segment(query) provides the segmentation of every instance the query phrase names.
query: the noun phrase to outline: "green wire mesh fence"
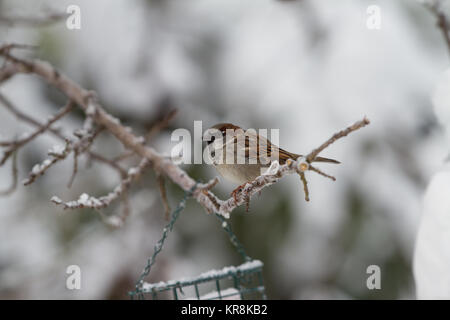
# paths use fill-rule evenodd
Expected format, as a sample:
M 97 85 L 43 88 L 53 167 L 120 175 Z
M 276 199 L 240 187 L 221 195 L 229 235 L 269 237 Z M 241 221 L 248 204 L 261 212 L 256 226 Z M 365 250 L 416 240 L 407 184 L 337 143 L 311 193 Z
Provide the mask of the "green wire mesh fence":
M 144 281 L 145 278 L 149 273 L 156 260 L 157 255 L 162 251 L 165 242 L 180 214 L 185 207 L 187 199 L 191 197 L 196 185 L 191 190 L 187 191 L 177 207 L 173 210 L 170 222 L 165 227 L 161 238 L 154 247 L 154 253 L 147 261 L 147 263 L 136 284 L 134 291 L 129 292 L 131 299 L 137 298 L 142 300 L 149 296 L 153 299 L 188 299 L 211 300 L 234 299 L 266 299 L 265 289 L 262 274 L 263 262 L 251 259 L 246 253 L 243 247 L 232 230 L 230 225 L 223 216 L 216 214 L 216 216 L 219 220 L 223 229 L 225 230 L 237 252 L 242 256 L 244 263 L 236 267 L 235 266 L 225 267 L 220 270 L 210 270 L 195 277 L 156 283 L 151 284 Z

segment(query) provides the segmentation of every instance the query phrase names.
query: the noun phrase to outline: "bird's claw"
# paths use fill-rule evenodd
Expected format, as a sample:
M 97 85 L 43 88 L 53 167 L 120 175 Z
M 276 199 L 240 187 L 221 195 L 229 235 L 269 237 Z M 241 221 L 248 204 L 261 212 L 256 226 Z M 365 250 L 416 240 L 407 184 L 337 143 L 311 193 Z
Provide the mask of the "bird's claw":
M 232 191 L 231 196 L 233 196 L 234 199 L 236 203 L 238 203 L 238 199 L 237 197 L 238 193 L 242 191 L 247 183 L 247 182 L 243 184 L 242 184 Z M 244 195 L 244 199 L 246 204 L 246 212 L 250 211 L 249 210 L 250 197 L 248 195 Z
M 238 201 L 237 196 L 239 192 L 241 192 L 247 183 L 243 183 L 245 184 L 240 185 L 231 192 L 231 197 L 232 195 L 235 201 L 236 201 L 237 204 Z

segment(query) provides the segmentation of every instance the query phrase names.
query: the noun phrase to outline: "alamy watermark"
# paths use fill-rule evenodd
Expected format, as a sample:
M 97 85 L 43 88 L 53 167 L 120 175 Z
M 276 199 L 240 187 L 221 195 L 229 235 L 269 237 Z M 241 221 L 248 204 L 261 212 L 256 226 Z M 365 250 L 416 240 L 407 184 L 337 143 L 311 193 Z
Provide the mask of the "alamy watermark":
M 235 126 L 225 124 L 221 127 L 208 128 L 204 133 L 202 121 L 194 121 L 193 138 L 190 131 L 184 128 L 180 128 L 173 131 L 171 135 L 171 141 L 177 143 L 171 150 L 171 158 L 177 164 L 200 164 L 204 163 L 209 164 L 257 164 L 268 165 L 272 162 L 279 159 L 279 151 L 277 147 L 279 143 L 279 129 L 270 129 L 270 140 L 273 146 L 266 139 L 269 129 L 249 129 L 245 130 Z M 203 142 L 206 142 L 206 147 L 203 149 Z
M 66 288 L 69 290 L 80 290 L 81 288 L 81 268 L 77 265 L 69 265 L 66 269 L 66 274 L 68 274 L 67 278 L 66 279 Z
M 366 281 L 366 285 L 369 290 L 380 289 L 381 289 L 381 270 L 379 266 L 377 265 L 369 265 L 366 270 L 366 273 L 370 275 L 367 279 Z
M 366 22 L 366 27 L 370 30 L 380 30 L 381 28 L 381 8 L 377 5 L 371 5 L 366 8 L 366 13 L 368 16 Z
M 67 14 L 69 14 L 69 16 L 66 20 L 66 25 L 67 29 L 72 30 L 80 30 L 81 28 L 81 8 L 77 5 L 69 5 L 66 10 Z

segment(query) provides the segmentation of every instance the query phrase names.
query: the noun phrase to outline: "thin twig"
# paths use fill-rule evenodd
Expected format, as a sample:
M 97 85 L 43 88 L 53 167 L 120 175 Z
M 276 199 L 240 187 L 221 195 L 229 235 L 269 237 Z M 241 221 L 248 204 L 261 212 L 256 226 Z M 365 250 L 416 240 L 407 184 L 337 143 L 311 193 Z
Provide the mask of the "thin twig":
M 9 147 L 9 149 L 5 151 L 4 156 L 0 160 L 0 166 L 2 166 L 11 154 L 24 145 L 31 141 L 44 132 L 49 129 L 52 125 L 63 117 L 67 114 L 73 109 L 74 105 L 73 101 L 69 101 L 66 105 L 47 121 L 45 125 L 42 126 L 37 130 L 35 132 L 20 139 L 11 141 Z
M 450 55 L 450 23 L 442 9 L 442 5 L 441 1 L 437 0 L 430 0 L 432 1 L 425 2 L 426 7 L 434 14 L 437 19 L 437 25 L 440 29 L 441 31 L 449 53 Z
M 18 155 L 18 151 L 13 152 L 11 169 L 12 173 L 12 182 L 10 187 L 5 190 L 1 191 L 0 192 L 0 196 L 5 196 L 9 195 L 15 191 L 17 187 L 18 177 L 17 161 Z
M 21 111 L 8 99 L 0 93 L 0 103 L 10 112 L 14 115 L 20 120 L 33 126 L 41 129 L 44 125 L 39 122 Z M 101 155 L 95 152 L 88 150 L 87 153 L 90 158 L 97 161 L 108 165 L 119 172 L 122 176 L 126 175 L 126 171 L 119 165 L 113 161 L 108 159 Z M 52 134 L 57 138 L 65 142 L 67 139 L 59 130 L 51 127 L 46 131 Z M 5 145 L 9 145 L 9 140 L 7 143 L 5 140 Z
M 174 110 L 169 111 L 165 117 L 161 120 L 155 123 L 150 129 L 145 136 L 145 143 L 147 143 L 153 139 L 156 135 L 168 126 L 170 121 L 174 118 L 178 111 L 178 110 L 174 109 Z M 136 155 L 135 152 L 131 151 L 127 151 L 122 154 L 119 155 L 112 160 L 115 162 L 120 162 L 129 158 Z
M 122 177 L 126 175 L 127 174 L 126 170 L 114 161 L 103 156 L 97 153 L 90 151 L 89 150 L 88 155 L 89 157 L 96 161 L 101 162 L 110 166 L 114 169 L 118 171 Z
M 346 136 L 352 132 L 357 130 L 371 123 L 370 122 L 365 116 L 363 120 L 355 122 L 355 123 L 345 129 L 340 131 L 336 133 L 329 139 L 317 148 L 312 151 L 306 156 L 305 157 L 307 162 L 310 163 L 318 156 L 320 152 L 339 139 Z
M 149 163 L 148 159 L 143 159 L 137 167 L 130 168 L 127 175 L 115 189 L 106 195 L 98 198 L 89 195 L 84 193 L 80 196 L 78 200 L 71 201 L 65 202 L 56 196 L 52 197 L 51 201 L 56 204 L 63 206 L 64 209 L 73 209 L 84 208 L 101 209 L 106 207 L 110 205 L 110 203 L 122 196 L 125 191 L 130 187 L 131 183 L 139 178 L 142 174 L 144 170 L 148 167 Z
M 163 174 L 186 191 L 191 191 L 194 198 L 209 212 L 215 212 L 228 218 L 230 213 L 237 207 L 247 202 L 250 197 L 270 185 L 275 183 L 285 175 L 295 173 L 302 173 L 306 170 L 312 170 L 306 165 L 311 163 L 319 153 L 335 141 L 370 123 L 366 118 L 337 133 L 319 147 L 311 152 L 304 158 L 294 161 L 290 161 L 277 168 L 276 172 L 265 174 L 248 183 L 236 196 L 224 201 L 219 199 L 209 190 L 199 189 L 197 182 L 171 160 L 143 143 L 145 139 L 136 136 L 117 119 L 105 111 L 92 93 L 84 89 L 67 77 L 56 70 L 49 64 L 41 61 L 20 59 L 0 49 L 0 54 L 7 59 L 9 63 L 16 65 L 17 70 L 22 73 L 32 73 L 38 75 L 50 85 L 60 90 L 69 100 L 73 100 L 99 127 L 103 127 L 118 139 L 126 149 L 130 150 L 142 159 L 151 162 L 154 170 Z M 57 198 L 52 201 L 67 208 L 87 207 L 97 207 L 98 199 L 83 195 L 79 200 L 66 203 Z
M 40 128 L 44 126 L 44 124 L 43 124 L 24 113 L 19 110 L 11 101 L 2 94 L 0 92 L 0 103 L 10 112 L 15 115 L 18 119 L 23 121 L 36 127 Z M 62 140 L 65 140 L 65 138 L 59 131 L 59 130 L 49 127 L 48 130 L 50 132 L 54 135 Z
M 166 190 L 165 185 L 165 180 L 163 175 L 159 173 L 157 173 L 156 177 L 158 186 L 159 188 L 160 194 L 164 208 L 165 214 L 164 216 L 167 221 L 169 220 L 170 216 L 170 210 L 171 212 L 170 206 L 168 202 Z
M 332 180 L 332 181 L 336 181 L 336 178 L 333 176 L 325 173 L 319 169 L 311 165 L 309 165 L 309 170 L 313 171 L 323 176 Z
M 45 174 L 48 169 L 58 162 L 65 159 L 69 155 L 72 150 L 72 145 L 70 140 L 67 140 L 64 148 L 58 148 L 58 150 L 53 150 L 55 149 L 50 150 L 48 154 L 49 154 L 50 158 L 46 159 L 40 164 L 35 164 L 28 176 L 28 178 L 23 181 L 23 185 L 27 186 L 31 184 L 39 177 Z
M 304 172 L 300 172 L 299 175 L 301 180 L 303 184 L 304 189 L 305 199 L 306 201 L 310 201 L 309 194 L 308 183 L 305 176 Z
M 42 27 L 47 26 L 60 21 L 66 18 L 69 15 L 65 13 L 52 13 L 48 15 L 43 17 L 37 17 L 17 16 L 7 15 L 9 16 L 4 15 L 0 16 L 0 24 L 3 24 L 9 26 L 38 27 Z
M 177 115 L 178 110 L 175 109 L 168 112 L 161 121 L 156 122 L 150 129 L 146 135 L 145 134 L 145 139 L 146 143 L 152 140 L 156 135 L 167 127 L 172 119 Z
M 73 183 L 75 179 L 75 177 L 78 171 L 78 152 L 76 149 L 73 153 L 73 167 L 71 176 L 67 185 L 68 188 L 71 188 Z

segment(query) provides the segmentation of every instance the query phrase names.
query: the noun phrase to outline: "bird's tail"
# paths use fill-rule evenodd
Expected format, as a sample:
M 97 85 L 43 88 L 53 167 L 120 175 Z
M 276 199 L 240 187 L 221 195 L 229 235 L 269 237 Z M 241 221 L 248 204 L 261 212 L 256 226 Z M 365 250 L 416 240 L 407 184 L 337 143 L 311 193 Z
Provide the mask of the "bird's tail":
M 321 157 L 317 157 L 312 161 L 315 162 L 324 162 L 329 163 L 340 164 L 340 162 L 334 159 L 327 158 Z
M 323 157 L 317 157 L 312 161 L 315 162 L 322 162 L 329 163 L 340 164 L 340 162 L 334 159 L 327 158 Z M 291 154 L 295 157 L 292 157 L 296 160 L 297 158 L 302 156 L 303 155 Z

